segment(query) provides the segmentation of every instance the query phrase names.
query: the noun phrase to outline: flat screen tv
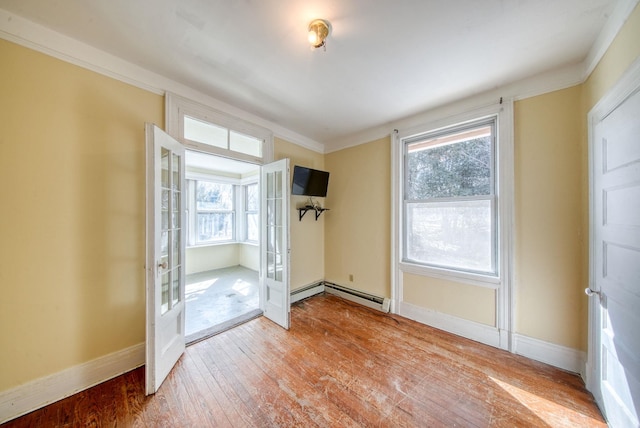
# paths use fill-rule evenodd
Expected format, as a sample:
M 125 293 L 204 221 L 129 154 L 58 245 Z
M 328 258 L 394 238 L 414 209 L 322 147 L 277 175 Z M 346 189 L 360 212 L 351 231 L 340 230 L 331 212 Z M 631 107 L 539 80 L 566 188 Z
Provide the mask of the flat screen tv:
M 326 197 L 329 178 L 329 172 L 312 169 L 296 165 L 294 166 L 292 186 L 292 195 L 298 195 L 322 197 Z

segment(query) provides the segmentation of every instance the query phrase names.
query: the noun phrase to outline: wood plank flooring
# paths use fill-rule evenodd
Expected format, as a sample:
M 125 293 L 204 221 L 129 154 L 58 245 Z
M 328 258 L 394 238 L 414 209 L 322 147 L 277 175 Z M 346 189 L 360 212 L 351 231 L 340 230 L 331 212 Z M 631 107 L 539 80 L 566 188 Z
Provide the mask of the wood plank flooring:
M 138 369 L 10 422 L 1 427 L 65 427 L 69 426 L 144 427 L 436 427 L 606 427 L 601 415 L 579 377 L 543 364 L 437 330 L 394 315 L 384 314 L 329 295 L 320 295 L 292 306 L 292 329 L 287 332 L 262 317 L 189 347 L 155 396 L 144 397 L 144 368 Z

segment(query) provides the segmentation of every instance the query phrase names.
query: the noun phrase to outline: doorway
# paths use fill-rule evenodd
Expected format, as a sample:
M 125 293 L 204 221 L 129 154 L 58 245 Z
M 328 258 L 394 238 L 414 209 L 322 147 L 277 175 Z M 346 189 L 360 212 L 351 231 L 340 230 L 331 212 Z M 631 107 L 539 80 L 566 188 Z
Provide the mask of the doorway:
M 185 158 L 186 198 L 186 221 L 185 286 L 185 334 L 187 344 L 201 340 L 261 315 L 259 293 L 259 195 L 260 165 L 187 150 Z

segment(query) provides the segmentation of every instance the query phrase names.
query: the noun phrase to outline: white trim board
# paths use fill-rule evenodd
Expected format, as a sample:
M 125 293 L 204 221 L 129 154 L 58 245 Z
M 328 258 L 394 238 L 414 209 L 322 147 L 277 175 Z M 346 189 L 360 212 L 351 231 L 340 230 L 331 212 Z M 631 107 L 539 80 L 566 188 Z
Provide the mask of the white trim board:
M 58 372 L 42 378 L 37 379 L 11 389 L 0 392 L 0 424 L 13 419 L 60 400 L 144 365 L 145 357 L 145 343 L 141 343 Z
M 271 129 L 277 137 L 320 153 L 328 153 L 372 141 L 389 135 L 388 130 L 408 126 L 406 122 L 412 122 L 414 118 L 407 118 L 392 124 L 386 124 L 352 135 L 332 141 L 330 147 L 269 121 L 199 92 L 187 86 L 157 74 L 131 63 L 2 9 L 0 9 L 0 37 L 26 47 L 146 90 L 162 95 L 166 91 L 172 92 L 251 122 Z M 514 83 L 484 95 L 494 98 L 497 96 L 512 97 L 517 100 L 583 83 L 597 65 L 640 0 L 620 0 L 583 63 L 569 66 Z
M 575 373 L 579 373 L 584 380 L 585 371 L 586 353 L 576 349 L 555 344 L 534 338 L 518 334 L 513 334 L 514 346 L 514 352 L 519 355 L 557 367 Z
M 40 25 L 0 8 L 0 38 L 117 80 L 162 96 L 166 92 L 171 92 L 249 122 L 269 129 L 279 138 L 319 153 L 324 153 L 324 145 L 275 123 L 262 118 L 200 92 L 188 86 L 136 65 L 99 49 Z
M 501 349 L 500 348 L 500 331 L 495 327 L 471 321 L 404 302 L 399 302 L 399 315 L 430 326 L 466 338 Z
M 399 315 L 447 332 L 498 348 L 500 343 L 500 332 L 497 328 L 431 310 L 403 302 L 400 307 Z M 518 334 L 513 334 L 513 353 L 554 366 L 558 368 L 579 374 L 584 378 L 585 370 L 586 352 Z

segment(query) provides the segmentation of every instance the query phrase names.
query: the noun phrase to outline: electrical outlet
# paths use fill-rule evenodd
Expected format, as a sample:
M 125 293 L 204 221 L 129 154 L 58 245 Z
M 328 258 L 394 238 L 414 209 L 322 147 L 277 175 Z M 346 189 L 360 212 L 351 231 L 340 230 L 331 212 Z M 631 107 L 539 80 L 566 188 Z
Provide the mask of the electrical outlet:
M 353 274 L 349 274 L 349 281 L 352 282 L 354 281 L 354 277 Z

